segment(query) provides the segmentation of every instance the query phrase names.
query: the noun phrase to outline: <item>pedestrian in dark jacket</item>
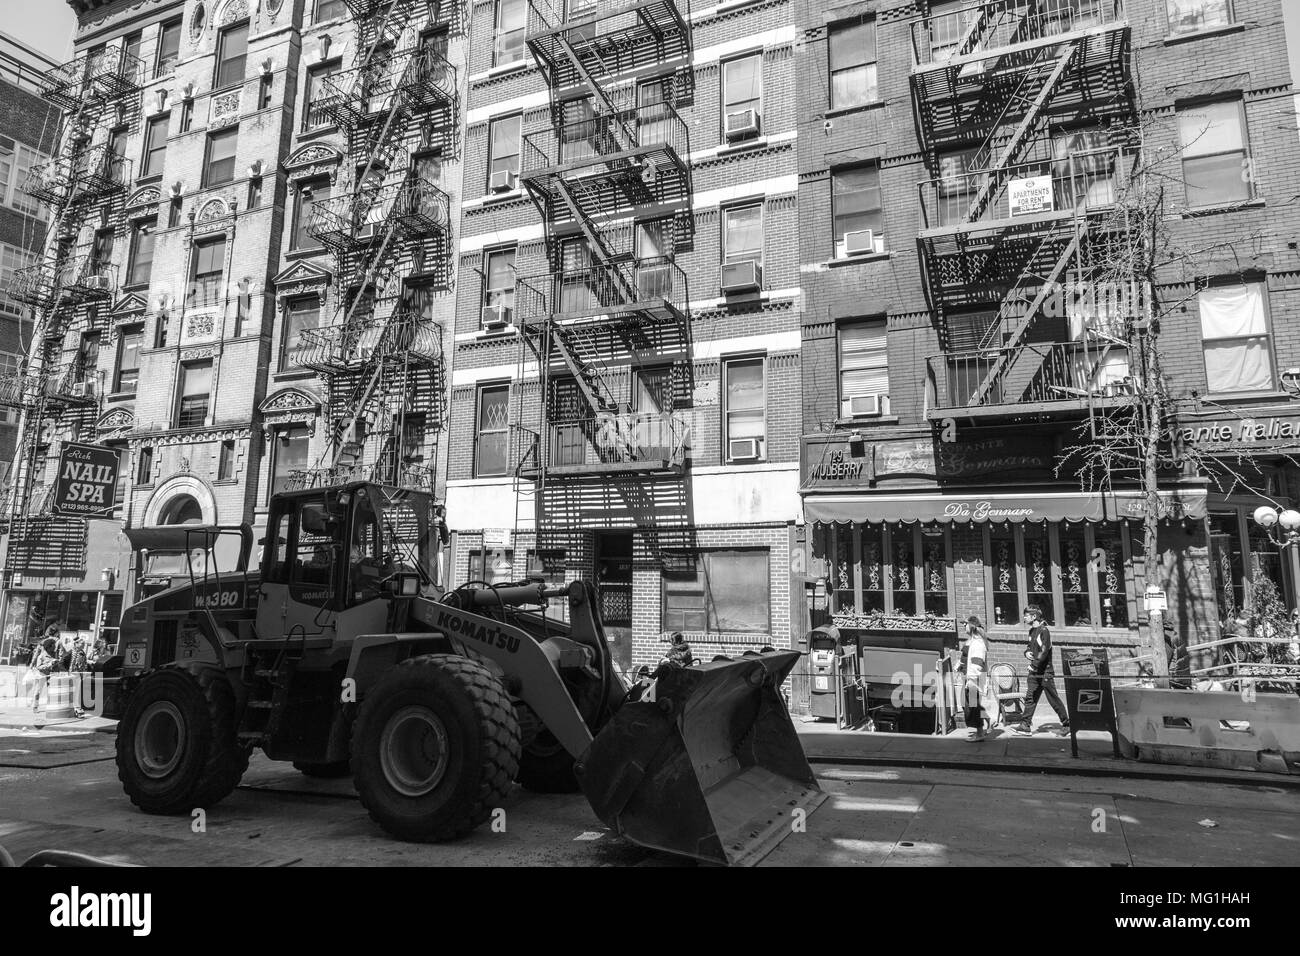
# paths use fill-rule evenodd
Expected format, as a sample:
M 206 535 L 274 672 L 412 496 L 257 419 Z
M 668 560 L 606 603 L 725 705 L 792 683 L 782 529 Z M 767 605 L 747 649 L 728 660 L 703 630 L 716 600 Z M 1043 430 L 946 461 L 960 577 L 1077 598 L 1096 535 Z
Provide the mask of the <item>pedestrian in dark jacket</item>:
M 1046 693 L 1048 702 L 1060 720 L 1063 730 L 1069 730 L 1068 711 L 1058 695 L 1055 684 L 1050 631 L 1045 622 L 1040 608 L 1036 605 L 1029 605 L 1024 609 L 1022 618 L 1029 628 L 1029 645 L 1024 655 L 1029 662 L 1026 694 L 1023 714 L 1020 723 L 1011 728 L 1018 733 L 1027 734 L 1032 733 L 1032 718 L 1040 696 Z

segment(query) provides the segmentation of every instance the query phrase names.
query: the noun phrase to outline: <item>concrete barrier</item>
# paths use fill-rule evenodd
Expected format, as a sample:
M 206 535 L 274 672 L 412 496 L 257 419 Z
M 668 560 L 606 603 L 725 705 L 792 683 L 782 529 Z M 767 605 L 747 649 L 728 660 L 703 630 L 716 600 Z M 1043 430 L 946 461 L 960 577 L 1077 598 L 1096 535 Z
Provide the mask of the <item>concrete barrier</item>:
M 1148 762 L 1228 769 L 1300 774 L 1300 696 L 1258 693 L 1249 703 L 1240 692 L 1199 692 L 1169 689 L 1115 686 L 1113 690 L 1121 750 L 1125 756 Z

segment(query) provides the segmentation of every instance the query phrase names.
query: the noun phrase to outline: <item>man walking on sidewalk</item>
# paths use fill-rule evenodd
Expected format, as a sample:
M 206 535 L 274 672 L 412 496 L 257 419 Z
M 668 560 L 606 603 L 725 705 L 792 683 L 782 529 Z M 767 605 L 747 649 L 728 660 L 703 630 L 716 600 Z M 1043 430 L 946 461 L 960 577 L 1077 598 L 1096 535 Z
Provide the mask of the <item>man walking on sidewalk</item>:
M 1063 731 L 1069 731 L 1069 714 L 1056 691 L 1050 632 L 1044 621 L 1041 609 L 1036 605 L 1028 605 L 1023 612 L 1022 618 L 1029 627 L 1029 645 L 1024 655 L 1029 661 L 1024 711 L 1020 723 L 1011 728 L 1017 733 L 1032 734 L 1032 719 L 1039 698 L 1045 692 L 1049 703 L 1061 722 Z

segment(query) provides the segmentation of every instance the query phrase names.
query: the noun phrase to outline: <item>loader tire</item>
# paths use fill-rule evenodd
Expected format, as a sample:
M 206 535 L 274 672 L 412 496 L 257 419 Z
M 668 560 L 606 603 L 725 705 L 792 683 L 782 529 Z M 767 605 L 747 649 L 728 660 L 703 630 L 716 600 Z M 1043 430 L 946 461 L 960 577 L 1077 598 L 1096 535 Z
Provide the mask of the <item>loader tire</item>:
M 519 764 L 518 781 L 526 790 L 538 793 L 574 793 L 581 789 L 574 771 L 575 760 L 554 737 L 550 732 L 543 728 L 529 745 L 523 748 Z
M 352 736 L 352 769 L 360 801 L 381 828 L 397 838 L 415 842 L 437 842 L 460 837 L 488 819 L 504 803 L 517 772 L 520 754 L 520 732 L 513 706 L 498 679 L 483 665 L 462 656 L 439 654 L 412 658 L 391 669 L 371 688 L 362 701 Z
M 305 775 L 313 778 L 332 779 L 345 777 L 351 775 L 351 766 L 348 760 L 329 762 L 315 763 L 300 761 L 293 761 L 293 767 Z
M 194 809 L 211 807 L 233 791 L 248 766 L 249 749 L 237 743 L 234 694 L 223 671 L 212 667 L 164 667 L 145 676 L 132 694 L 117 730 L 116 757 L 119 778 L 131 802 L 150 814 L 188 814 Z

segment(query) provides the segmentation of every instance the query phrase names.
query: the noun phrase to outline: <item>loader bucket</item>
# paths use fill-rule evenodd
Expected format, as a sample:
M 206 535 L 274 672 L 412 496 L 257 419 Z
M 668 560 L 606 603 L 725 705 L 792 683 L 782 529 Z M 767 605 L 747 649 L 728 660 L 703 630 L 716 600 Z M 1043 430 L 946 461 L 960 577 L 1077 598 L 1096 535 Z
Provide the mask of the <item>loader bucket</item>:
M 585 794 L 599 818 L 629 840 L 641 845 L 718 864 L 754 865 L 790 834 L 796 808 L 809 813 L 825 799 L 812 773 L 778 689 L 800 656 L 796 651 L 774 651 L 676 669 L 661 674 L 654 686 L 655 701 L 626 702 L 602 729 L 575 768 Z

